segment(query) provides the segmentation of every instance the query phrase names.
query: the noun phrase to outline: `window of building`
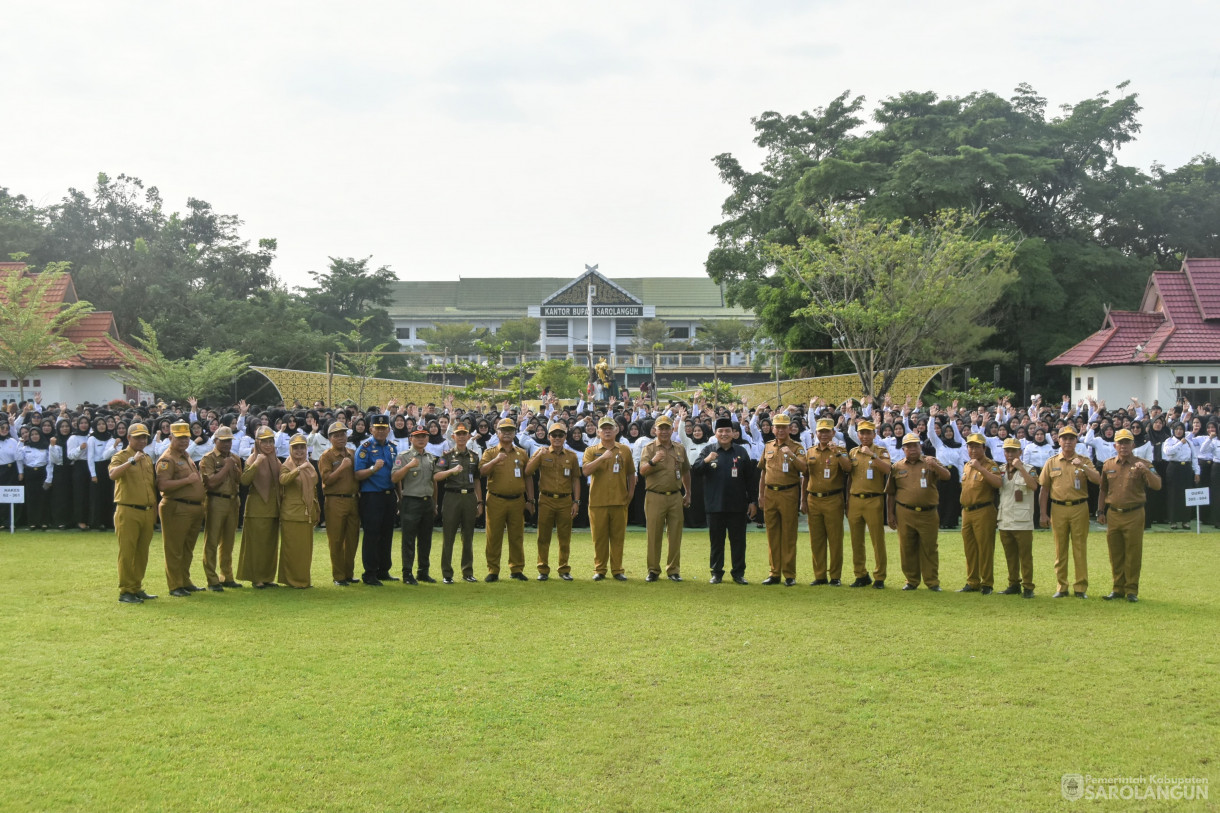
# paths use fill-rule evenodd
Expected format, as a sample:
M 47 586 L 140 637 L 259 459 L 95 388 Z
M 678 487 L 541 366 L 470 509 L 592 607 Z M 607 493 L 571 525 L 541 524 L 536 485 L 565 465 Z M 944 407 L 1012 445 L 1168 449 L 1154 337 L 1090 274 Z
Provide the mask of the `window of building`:
M 1183 384 L 1184 382 L 1183 377 L 1181 376 L 1176 376 L 1175 379 L 1175 383 L 1178 384 Z
M 616 338 L 633 338 L 637 324 L 637 320 L 622 319 L 616 320 L 615 333 Z
M 568 325 L 567 320 L 557 319 L 548 319 L 546 322 L 546 338 L 567 338 L 568 334 Z
M 411 338 L 411 327 L 400 327 L 396 329 L 396 338 L 402 340 Z
M 1081 391 L 1081 378 L 1076 376 L 1075 381 L 1075 385 L 1074 389 L 1077 391 Z
M 1088 377 L 1087 382 L 1087 389 L 1090 391 L 1094 389 L 1094 377 Z
M 670 337 L 674 339 L 690 339 L 690 330 L 689 326 L 671 326 L 669 329 Z
M 1215 384 L 1220 383 L 1217 376 L 1211 376 L 1210 379 L 1210 383 Z
M 1192 384 L 1196 383 L 1195 382 L 1195 376 L 1188 376 L 1187 379 L 1187 383 Z

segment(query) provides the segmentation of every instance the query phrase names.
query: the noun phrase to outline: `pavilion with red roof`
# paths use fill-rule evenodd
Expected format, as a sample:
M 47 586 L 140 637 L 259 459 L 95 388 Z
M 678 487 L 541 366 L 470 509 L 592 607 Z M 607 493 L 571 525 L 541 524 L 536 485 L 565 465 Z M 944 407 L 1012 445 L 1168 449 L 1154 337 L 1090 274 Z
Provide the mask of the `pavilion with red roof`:
M 1070 349 L 1048 362 L 1047 366 L 1072 366 L 1072 401 L 1090 397 L 1106 401 L 1111 408 L 1121 406 L 1133 396 L 1150 405 L 1155 399 L 1168 406 L 1182 396 L 1194 403 L 1220 403 L 1220 259 L 1186 259 L 1178 271 L 1156 271 L 1149 278 L 1139 311 L 1108 311 L 1101 329 Z
M 42 393 L 44 403 L 66 401 L 72 406 L 85 402 L 105 403 L 111 400 L 135 397 L 136 393 L 127 391 L 114 376 L 123 362 L 116 348 L 134 349 L 121 340 L 112 313 L 108 311 L 95 311 L 64 332 L 65 337 L 82 346 L 79 353 L 60 362 L 44 366 L 24 382 L 25 397 L 30 400 L 36 390 Z M 47 294 L 56 303 L 72 303 L 79 300 L 70 274 L 65 273 Z M 18 398 L 19 383 L 9 371 L 0 370 L 0 396 L 10 399 Z M 19 262 L 0 262 L 0 275 L 26 273 L 26 264 Z

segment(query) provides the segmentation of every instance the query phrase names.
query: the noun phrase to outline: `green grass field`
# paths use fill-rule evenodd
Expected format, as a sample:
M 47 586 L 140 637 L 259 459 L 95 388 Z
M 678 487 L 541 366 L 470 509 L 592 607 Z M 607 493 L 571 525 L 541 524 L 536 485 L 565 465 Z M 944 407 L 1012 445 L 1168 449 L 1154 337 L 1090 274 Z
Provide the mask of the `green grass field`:
M 1140 604 L 1100 601 L 1110 586 L 1104 535 L 1095 525 L 1090 540 L 1090 600 L 1054 600 L 1050 533 L 1035 535 L 1037 599 L 952 593 L 965 579 L 960 535 L 941 532 L 942 594 L 902 592 L 896 539 L 889 533 L 889 589 L 811 588 L 807 537 L 801 540 L 797 588 L 763 587 L 767 550 L 761 531 L 749 535 L 750 586 L 707 584 L 707 531 L 686 532 L 683 583 L 644 583 L 644 534 L 629 535 L 626 560 L 630 582 L 594 582 L 588 532 L 573 541 L 576 582 L 331 587 L 324 533 L 316 535 L 313 590 L 232 590 L 177 599 L 166 596 L 159 536 L 154 538 L 146 589 L 163 597 L 139 607 L 118 604 L 113 535 L 52 533 L 0 536 L 0 678 L 4 733 L 0 740 L 0 810 L 94 811 L 337 810 L 1061 810 L 1061 775 L 1204 777 L 1211 781 L 1210 801 L 1093 804 L 1090 809 L 1214 810 L 1220 807 L 1220 534 L 1157 533 L 1146 540 Z M 476 537 L 476 574 L 483 576 L 481 537 Z

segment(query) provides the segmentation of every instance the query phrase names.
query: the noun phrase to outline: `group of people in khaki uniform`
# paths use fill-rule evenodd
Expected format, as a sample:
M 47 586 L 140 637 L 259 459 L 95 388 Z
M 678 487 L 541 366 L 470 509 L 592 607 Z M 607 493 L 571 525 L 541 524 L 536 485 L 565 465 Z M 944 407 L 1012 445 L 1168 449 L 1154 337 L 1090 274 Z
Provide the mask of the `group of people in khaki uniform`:
M 496 424 L 499 443 L 480 453 L 469 446 L 470 429 L 456 424 L 451 448 L 437 456 L 426 451 L 427 431 L 413 431 L 411 448 L 397 453 L 391 477 L 404 503 L 404 549 L 410 523 L 411 560 L 403 562 L 407 582 L 418 553 L 420 580 L 435 581 L 427 576 L 433 522 L 444 491 L 442 571 L 446 584 L 454 581 L 453 549 L 461 533 L 460 578 L 473 583 L 473 533 L 476 516 L 486 513 L 486 582 L 498 582 L 506 535 L 510 578 L 525 581 L 524 513 L 534 513 L 538 526 L 538 581 L 549 579 L 551 536 L 558 538 L 557 574 L 571 581 L 571 528 L 583 499 L 587 500 L 594 555 L 594 580 L 627 580 L 622 555 L 629 507 L 636 488 L 645 489 L 647 581 L 681 581 L 682 511 L 690 506 L 693 472 L 733 484 L 749 458 L 708 445 L 694 468 L 668 414 L 655 419 L 655 438 L 642 446 L 637 469 L 631 447 L 619 441 L 616 420 L 601 417 L 596 438 L 579 456 L 565 445 L 569 427 L 556 421 L 532 455 L 516 443 L 518 425 L 508 418 Z M 142 586 L 155 520 L 160 516 L 169 594 L 184 597 L 201 590 L 190 579 L 190 564 L 199 535 L 205 533 L 203 564 L 208 589 L 219 592 L 248 580 L 255 587 L 310 587 L 314 529 L 324 508 L 334 584 L 355 584 L 361 481 L 345 423 L 331 423 L 316 470 L 309 462 L 305 435 L 292 435 L 286 460 L 277 459 L 274 434 L 267 426 L 256 430 L 253 452 L 244 461 L 232 452 L 234 436 L 227 426 L 216 431 L 214 448 L 196 465 L 187 453 L 188 424 L 171 425 L 173 441 L 155 462 L 144 452 L 150 435 L 144 423 L 131 424 L 128 447 L 113 455 L 108 471 L 115 484 L 115 527 L 119 542 L 120 602 L 139 603 L 154 598 Z M 742 476 L 741 504 L 761 510 L 767 534 L 769 574 L 763 585 L 796 584 L 798 517 L 807 514 L 814 585 L 842 585 L 844 519 L 850 532 L 854 587 L 884 588 L 888 576 L 885 525 L 897 532 L 904 590 L 940 590 L 937 483 L 951 477 L 944 465 L 922 452 L 920 436 L 908 433 L 901 439 L 901 458 L 893 460 L 868 418 L 854 423 L 858 444 L 849 451 L 836 442 L 836 422 L 819 418 L 810 448 L 790 436 L 790 417 L 782 411 L 772 417 L 774 439 L 766 442 L 758 459 L 757 499 Z M 1009 572 L 1005 594 L 1034 595 L 1032 544 L 1035 507 L 1040 507 L 1042 524 L 1054 530 L 1056 597 L 1087 597 L 1088 483 L 1100 484 L 1099 522 L 1106 525 L 1114 585 L 1106 599 L 1138 600 L 1146 491 L 1162 487 L 1153 467 L 1132 454 L 1134 437 L 1125 429 L 1114 435 L 1117 454 L 1099 469 L 1076 451 L 1076 431 L 1067 425 L 1059 433 L 1060 449 L 1035 476 L 1022 460 L 1020 443 L 1011 437 L 1003 442 L 1004 462 L 988 458 L 988 439 L 977 433 L 965 438 L 969 455 L 961 480 L 962 535 L 967 579 L 959 592 L 994 593 L 994 540 L 998 533 Z M 241 486 L 250 488 L 240 526 L 242 546 L 236 574 L 233 562 Z M 743 584 L 743 541 L 736 541 L 734 581 Z M 721 418 L 716 434 L 723 448 L 731 425 Z M 718 459 L 727 469 L 714 476 Z M 1069 554 L 1075 575 L 1069 582 Z

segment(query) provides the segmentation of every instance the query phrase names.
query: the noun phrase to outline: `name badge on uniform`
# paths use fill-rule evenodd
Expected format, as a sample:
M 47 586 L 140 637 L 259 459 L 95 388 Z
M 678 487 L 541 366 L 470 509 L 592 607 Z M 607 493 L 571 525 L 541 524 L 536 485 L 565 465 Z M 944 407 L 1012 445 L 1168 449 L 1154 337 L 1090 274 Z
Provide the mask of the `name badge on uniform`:
M 680 468 L 676 468 L 674 471 L 675 475 L 675 480 L 680 482 L 681 478 L 681 472 Z
M 514 466 L 514 478 L 521 478 L 521 469 L 519 464 Z
M 616 474 L 620 472 L 620 465 L 617 455 L 613 467 L 612 472 Z
M 571 475 L 571 470 L 569 467 L 565 467 L 564 472 L 564 477 L 570 477 Z
M 1080 490 L 1081 484 L 1079 475 L 1079 471 L 1078 471 L 1074 480 L 1074 487 L 1076 490 Z
M 1018 488 L 1014 493 L 1014 502 L 1023 502 L 1023 490 Z
M 920 488 L 927 488 L 928 486 L 927 482 L 926 473 L 921 474 L 920 481 Z
M 782 464 L 782 473 L 789 473 L 789 466 L 786 457 Z
M 870 480 L 874 479 L 874 472 L 872 468 L 870 463 L 868 468 L 866 471 L 866 480 Z
M 474 480 L 473 472 L 469 472 L 468 475 L 468 481 L 469 483 L 473 484 Z
M 831 477 L 831 470 L 829 467 L 825 467 L 823 477 L 828 481 Z
M 734 478 L 738 477 L 738 470 L 736 466 L 737 465 L 734 465 L 731 470 L 731 477 Z

